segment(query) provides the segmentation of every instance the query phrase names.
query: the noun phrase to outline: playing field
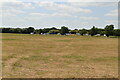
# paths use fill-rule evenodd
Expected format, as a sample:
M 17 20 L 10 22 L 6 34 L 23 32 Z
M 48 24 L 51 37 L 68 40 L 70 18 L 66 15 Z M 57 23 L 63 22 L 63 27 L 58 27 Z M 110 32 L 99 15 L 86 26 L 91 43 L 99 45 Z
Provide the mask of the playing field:
M 3 69 L 3 77 L 7 77 L 12 78 L 10 77 L 27 78 L 76 78 L 90 78 L 88 77 L 97 78 L 104 78 L 108 77 L 109 78 L 118 76 L 118 39 L 116 38 L 99 37 L 83 36 L 71 35 L 67 36 L 55 35 L 39 35 L 21 34 L 3 34 L 2 43 L 3 53 L 2 51 Z

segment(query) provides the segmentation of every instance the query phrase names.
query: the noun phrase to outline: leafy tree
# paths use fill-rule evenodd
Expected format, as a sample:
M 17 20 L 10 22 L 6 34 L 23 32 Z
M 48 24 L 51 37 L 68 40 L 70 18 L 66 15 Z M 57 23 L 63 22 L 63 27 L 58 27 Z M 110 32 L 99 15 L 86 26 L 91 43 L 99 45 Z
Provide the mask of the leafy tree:
M 2 33 L 6 33 L 10 30 L 6 28 L 2 28 Z
M 28 34 L 28 32 L 27 28 L 23 28 L 22 31 L 23 34 Z
M 39 29 L 39 34 L 43 33 L 43 30 L 41 29 Z
M 106 30 L 99 28 L 97 28 L 97 33 L 100 34 L 102 34 L 100 33 L 105 31 Z
M 2 28 L 0 28 L 0 33 L 2 33 Z
M 48 28 L 43 28 L 45 29 L 42 29 L 43 34 L 44 33 L 47 33 L 52 29 Z
M 115 29 L 113 32 L 114 36 L 120 36 L 120 29 Z
M 32 31 L 33 33 L 35 29 L 33 27 L 29 27 L 28 29 L 27 27 L 27 32 L 29 35 Z
M 80 33 L 82 36 L 87 33 L 87 30 L 86 29 L 82 29 L 81 31 L 80 29 Z
M 68 27 L 62 26 L 64 27 L 61 27 L 60 31 L 61 35 L 66 35 L 64 34 L 69 33 L 69 31 Z
M 51 28 L 49 29 L 51 30 L 57 30 L 57 28 L 53 27 Z
M 12 32 L 15 33 L 21 33 L 22 31 L 23 30 L 19 28 L 16 28 L 12 29 Z
M 105 31 L 100 31 L 100 34 L 101 36 L 105 34 Z
M 84 29 L 80 30 L 76 29 L 72 30 L 69 30 L 68 27 L 62 26 L 61 29 L 58 29 L 54 27 L 50 28 L 38 29 L 34 29 L 33 27 L 23 28 L 0 28 L 0 29 L 2 32 L 3 33 L 19 33 L 28 34 L 32 32 L 37 33 L 35 34 L 48 33 L 53 34 L 62 33 L 60 34 L 65 35 L 67 33 L 75 34 L 79 32 L 82 36 L 83 35 L 87 33 L 92 36 L 96 35 L 97 34 L 104 35 L 105 33 L 107 37 L 112 36 L 120 36 L 120 29 L 114 29 L 114 25 L 107 25 L 104 29 L 98 28 L 97 28 L 94 26 L 89 30 Z
M 59 33 L 59 30 L 51 30 L 47 33 L 51 34 L 55 34 Z
M 113 35 L 114 25 L 107 25 L 105 28 L 105 33 L 108 38 L 110 35 Z
M 42 29 L 36 29 L 35 32 L 37 34 L 41 34 L 43 32 Z
M 93 26 L 90 31 L 90 35 L 93 36 L 97 34 L 99 32 L 97 31 L 98 29 L 94 27 L 96 26 Z
M 74 30 L 70 30 L 69 33 L 74 34 L 78 33 L 80 31 L 76 29 Z

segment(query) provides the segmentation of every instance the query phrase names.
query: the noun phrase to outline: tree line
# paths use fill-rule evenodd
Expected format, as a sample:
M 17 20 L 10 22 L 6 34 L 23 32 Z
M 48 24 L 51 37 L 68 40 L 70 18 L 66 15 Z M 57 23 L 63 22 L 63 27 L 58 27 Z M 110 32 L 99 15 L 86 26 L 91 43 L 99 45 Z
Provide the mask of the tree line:
M 95 35 L 99 34 L 101 36 L 106 35 L 107 37 L 112 36 L 120 36 L 120 29 L 114 29 L 114 25 L 110 24 L 112 25 L 106 25 L 104 29 L 100 28 L 98 28 L 94 26 L 90 29 L 83 29 L 85 28 L 81 29 L 76 29 L 72 30 L 65 26 L 63 26 L 59 29 L 55 28 L 56 27 L 48 28 L 40 29 L 36 29 L 32 27 L 24 28 L 0 28 L 1 31 L 2 29 L 2 33 L 14 33 L 29 34 L 33 33 L 36 34 L 59 34 L 63 35 L 70 34 L 78 34 L 82 35 L 82 36 L 87 34 L 88 35 L 94 36 Z

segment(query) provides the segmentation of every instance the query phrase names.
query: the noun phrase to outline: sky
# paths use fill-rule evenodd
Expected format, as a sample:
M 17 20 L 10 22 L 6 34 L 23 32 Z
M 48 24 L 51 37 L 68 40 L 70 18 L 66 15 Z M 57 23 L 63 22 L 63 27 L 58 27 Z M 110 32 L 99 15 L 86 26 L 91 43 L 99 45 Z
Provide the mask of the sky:
M 42 28 L 48 28 L 53 27 L 60 28 L 61 26 L 65 26 L 70 28 L 71 29 L 82 29 L 84 28 L 89 29 L 95 26 L 99 28 L 103 28 L 107 25 L 113 24 L 114 26 L 115 24 L 115 28 L 118 28 L 118 0 L 98 0 L 96 3 L 95 0 L 60 0 L 62 1 L 54 0 L 34 0 L 34 3 L 33 0 L 2 0 L 4 1 L 0 1 L 0 22 L 1 22 L 0 26 L 3 27 L 11 27 L 15 28 L 18 27 L 22 28 L 29 27 L 33 27 L 37 29 Z

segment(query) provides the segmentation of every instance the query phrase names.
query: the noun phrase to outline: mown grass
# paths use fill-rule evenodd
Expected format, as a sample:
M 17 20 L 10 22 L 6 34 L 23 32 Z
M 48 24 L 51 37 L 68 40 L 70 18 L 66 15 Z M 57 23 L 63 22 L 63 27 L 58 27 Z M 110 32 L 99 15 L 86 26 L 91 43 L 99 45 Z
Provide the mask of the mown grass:
M 18 40 L 16 39 L 0 39 L 1 40 Z
M 16 58 L 14 53 L 13 55 L 12 53 L 12 55 L 5 56 L 1 59 L 4 61 L 6 61 L 12 58 Z
M 118 57 L 97 57 L 99 58 L 94 58 L 91 60 L 96 61 L 117 61 L 118 59 Z
M 15 61 L 12 65 L 12 69 L 10 69 L 14 71 L 17 70 L 19 68 L 23 67 L 23 64 L 21 62 L 22 59 Z
M 62 58 L 74 59 L 78 61 L 83 61 L 87 60 L 87 58 L 82 56 L 74 55 L 66 55 L 61 57 L 64 57 Z
M 65 42 L 69 42 L 73 40 L 54 40 L 56 41 Z
M 12 68 L 18 67 L 22 67 L 21 63 L 19 62 L 15 62 L 12 66 L 14 67 Z
M 3 76 L 6 77 L 29 77 L 36 78 L 34 77 L 55 78 L 60 78 L 58 77 L 64 78 L 73 77 L 80 78 L 87 77 L 85 78 L 92 77 L 104 77 L 102 76 L 110 77 L 117 77 L 118 67 L 117 59 L 118 53 L 118 38 L 97 37 L 86 36 L 68 35 L 70 36 L 54 35 L 39 35 L 21 34 L 2 34 L 3 54 Z M 16 40 L 11 40 L 11 39 L 15 39 Z M 107 75 L 112 74 L 111 76 Z M 12 71 L 11 69 L 12 66 Z
M 25 58 L 21 58 L 24 60 L 37 61 L 44 60 L 42 61 L 47 61 L 52 57 L 50 56 L 41 56 L 37 55 L 39 56 L 32 56 Z

